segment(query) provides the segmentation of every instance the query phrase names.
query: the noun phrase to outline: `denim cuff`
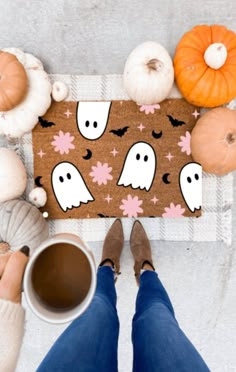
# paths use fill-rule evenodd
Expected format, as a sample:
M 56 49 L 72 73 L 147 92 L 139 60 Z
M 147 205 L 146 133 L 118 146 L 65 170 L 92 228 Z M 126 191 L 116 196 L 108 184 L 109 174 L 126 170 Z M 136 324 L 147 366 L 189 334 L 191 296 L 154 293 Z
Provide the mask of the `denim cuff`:
M 114 277 L 114 280 L 116 280 L 118 276 L 118 275 L 115 271 L 115 266 L 114 268 L 110 266 L 99 266 L 98 269 L 99 270 L 105 267 L 110 268 L 113 273 Z

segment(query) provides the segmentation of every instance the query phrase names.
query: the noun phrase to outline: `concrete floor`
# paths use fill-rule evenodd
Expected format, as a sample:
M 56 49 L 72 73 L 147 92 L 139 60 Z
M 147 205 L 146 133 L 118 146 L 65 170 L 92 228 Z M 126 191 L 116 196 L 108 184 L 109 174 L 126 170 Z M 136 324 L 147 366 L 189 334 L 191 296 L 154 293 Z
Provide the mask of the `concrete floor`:
M 236 8 L 234 0 L 200 0 L 196 2 L 184 0 L 133 0 L 129 1 L 99 0 L 80 1 L 76 0 L 14 0 L 8 1 L 0 0 L 0 47 L 19 47 L 38 56 L 43 62 L 48 72 L 53 73 L 86 74 L 122 73 L 124 62 L 131 49 L 141 42 L 148 40 L 155 40 L 163 44 L 173 56 L 175 47 L 182 34 L 196 24 L 206 23 L 210 24 L 215 23 L 224 24 L 235 31 Z M 153 242 L 153 255 L 161 278 L 173 302 L 177 318 L 181 326 L 202 354 L 212 371 L 221 372 L 236 372 L 236 355 L 235 351 L 236 339 L 236 266 L 235 251 L 236 233 L 234 228 L 232 247 L 227 247 L 222 244 Z M 136 287 L 132 272 L 132 261 L 127 243 L 122 260 L 123 264 L 123 274 L 117 283 L 118 303 L 121 325 L 119 356 L 120 364 L 120 372 L 130 372 L 132 357 L 130 339 L 130 324 L 135 301 Z M 41 358 L 63 328 L 56 328 L 32 319 L 33 315 L 27 312 L 26 334 L 17 372 L 33 372 Z M 98 261 L 102 244 L 92 243 L 92 247 Z M 233 227 L 235 225 L 236 205 L 234 205 Z M 236 184 L 234 190 L 236 196 Z
M 159 276 L 168 292 L 174 307 L 177 319 L 181 327 L 204 358 L 211 370 L 215 372 L 236 372 L 236 356 L 235 352 L 236 338 L 235 326 L 236 300 L 235 288 L 236 284 L 236 265 L 234 244 L 230 248 L 216 243 L 190 243 L 162 242 L 152 241 L 152 247 L 153 257 Z M 131 324 L 133 314 L 137 289 L 133 274 L 133 261 L 130 251 L 128 242 L 126 242 L 121 260 L 121 268 L 122 274 L 119 278 L 116 285 L 118 297 L 118 312 L 120 320 L 119 355 L 119 372 L 131 372 L 132 363 Z M 50 325 L 37 319 L 31 311 L 27 311 L 25 328 L 26 330 L 17 372 L 33 372 L 45 355 L 51 346 L 67 325 L 59 326 Z M 90 243 L 97 263 L 100 261 L 102 243 Z

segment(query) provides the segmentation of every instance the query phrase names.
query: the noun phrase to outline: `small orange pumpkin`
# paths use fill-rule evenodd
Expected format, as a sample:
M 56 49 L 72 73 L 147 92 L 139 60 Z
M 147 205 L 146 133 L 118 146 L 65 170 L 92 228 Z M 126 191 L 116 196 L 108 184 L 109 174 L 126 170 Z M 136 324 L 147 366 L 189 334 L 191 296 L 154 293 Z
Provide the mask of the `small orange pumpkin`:
M 191 134 L 191 150 L 194 161 L 199 162 L 202 166 L 204 171 L 218 175 L 224 175 L 236 169 L 236 111 L 226 108 L 215 108 L 204 114 L 197 122 Z
M 236 34 L 232 31 L 221 25 L 200 25 L 195 27 L 184 35 L 178 44 L 176 50 L 174 60 L 175 79 L 178 87 L 184 97 L 188 101 L 194 105 L 205 107 L 215 107 L 228 102 L 236 96 Z
M 12 109 L 22 101 L 27 91 L 27 76 L 24 68 L 22 64 L 18 60 L 15 55 L 11 54 L 7 52 L 0 51 L 0 111 L 8 111 Z

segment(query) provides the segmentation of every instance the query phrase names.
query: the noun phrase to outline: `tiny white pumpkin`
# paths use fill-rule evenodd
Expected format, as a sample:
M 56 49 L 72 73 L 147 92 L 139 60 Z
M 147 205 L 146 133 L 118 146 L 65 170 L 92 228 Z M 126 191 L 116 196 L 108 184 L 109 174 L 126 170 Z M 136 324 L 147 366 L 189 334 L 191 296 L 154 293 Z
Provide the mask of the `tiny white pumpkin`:
M 57 81 L 53 83 L 52 90 L 52 96 L 55 101 L 60 102 L 66 99 L 68 95 L 69 91 L 68 87 L 64 82 L 60 81 Z
M 29 197 L 29 201 L 38 208 L 45 206 L 45 205 L 47 201 L 47 194 L 44 188 L 40 187 L 36 187 L 30 192 Z
M 23 200 L 12 200 L 0 204 L 0 253 L 2 249 L 5 253 L 7 244 L 11 250 L 15 251 L 26 245 L 31 249 L 31 253 L 40 245 L 43 240 L 47 239 L 49 232 L 48 225 L 40 212 L 36 207 L 29 203 Z
M 31 131 L 38 122 L 38 117 L 43 116 L 51 105 L 51 94 L 52 86 L 48 74 L 44 71 L 42 63 L 37 58 L 30 54 L 26 53 L 19 49 L 15 48 L 5 48 L 4 51 L 14 54 L 24 67 L 27 75 L 29 87 L 25 99 L 18 105 L 11 110 L 4 112 L 0 112 L 0 133 L 13 138 L 20 137 L 26 133 Z
M 138 46 L 132 51 L 127 60 L 124 69 L 123 80 L 124 86 L 130 98 L 138 104 L 155 104 L 164 100 L 170 92 L 174 81 L 174 70 L 172 60 L 166 49 L 161 45 L 155 42 L 149 41 Z
M 227 58 L 227 50 L 224 44 L 222 43 L 214 43 L 209 45 L 204 54 L 204 59 L 207 65 L 213 69 L 217 70 L 221 68 L 224 65 Z
M 0 148 L 0 202 L 2 202 L 16 198 L 21 196 L 26 188 L 27 180 L 27 176 L 25 167 L 21 160 L 15 152 L 9 149 L 5 148 Z

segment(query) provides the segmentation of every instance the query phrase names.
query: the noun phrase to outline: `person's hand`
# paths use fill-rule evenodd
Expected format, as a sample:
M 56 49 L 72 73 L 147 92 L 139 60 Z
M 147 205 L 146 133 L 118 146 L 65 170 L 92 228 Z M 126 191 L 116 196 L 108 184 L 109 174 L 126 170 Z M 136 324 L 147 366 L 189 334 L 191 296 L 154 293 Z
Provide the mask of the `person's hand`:
M 25 245 L 22 249 L 13 253 L 9 252 L 3 255 L 0 255 L 0 299 L 11 301 L 17 303 L 21 303 L 21 292 L 23 275 L 28 261 L 29 252 L 29 248 Z

